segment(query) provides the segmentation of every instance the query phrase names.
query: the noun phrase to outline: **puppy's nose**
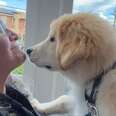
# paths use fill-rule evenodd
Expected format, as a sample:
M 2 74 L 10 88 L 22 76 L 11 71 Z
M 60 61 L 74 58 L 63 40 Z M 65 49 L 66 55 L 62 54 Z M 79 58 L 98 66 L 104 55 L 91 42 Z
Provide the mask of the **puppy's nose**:
M 29 56 L 33 50 L 31 49 L 27 49 L 27 51 L 26 51 Z

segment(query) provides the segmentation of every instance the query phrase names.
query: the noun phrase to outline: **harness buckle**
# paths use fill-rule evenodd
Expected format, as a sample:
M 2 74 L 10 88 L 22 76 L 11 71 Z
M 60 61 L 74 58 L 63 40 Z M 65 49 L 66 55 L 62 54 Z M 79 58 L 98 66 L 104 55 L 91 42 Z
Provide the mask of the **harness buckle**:
M 88 111 L 91 115 L 92 116 L 99 116 L 98 110 L 97 109 L 95 105 L 88 102 L 87 101 Z

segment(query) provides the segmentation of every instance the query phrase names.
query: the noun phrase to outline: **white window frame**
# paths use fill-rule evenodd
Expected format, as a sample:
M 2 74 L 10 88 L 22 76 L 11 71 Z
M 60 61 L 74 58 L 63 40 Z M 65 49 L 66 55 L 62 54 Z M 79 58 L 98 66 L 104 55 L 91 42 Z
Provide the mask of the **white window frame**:
M 27 12 L 26 35 L 26 39 L 25 43 L 26 47 L 27 48 L 41 41 L 46 37 L 49 30 L 49 25 L 52 20 L 65 13 L 72 13 L 72 8 L 73 0 L 27 0 Z M 66 85 L 65 86 L 64 80 L 60 74 L 47 71 L 48 70 L 38 68 L 32 64 L 27 61 L 25 64 L 24 82 L 25 82 L 32 92 L 35 97 L 41 102 L 46 102 L 56 98 L 57 97 L 64 93 L 64 89 Z

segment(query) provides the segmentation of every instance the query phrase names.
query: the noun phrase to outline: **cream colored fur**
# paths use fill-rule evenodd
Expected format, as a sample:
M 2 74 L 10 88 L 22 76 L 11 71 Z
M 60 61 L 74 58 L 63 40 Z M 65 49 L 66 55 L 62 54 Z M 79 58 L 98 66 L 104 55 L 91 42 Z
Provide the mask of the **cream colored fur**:
M 116 60 L 116 35 L 113 28 L 109 23 L 98 16 L 92 14 L 86 13 L 82 13 L 78 14 L 70 14 L 62 16 L 52 22 L 48 36 L 44 41 L 32 47 L 33 51 L 30 55 L 30 60 L 38 66 L 41 67 L 51 66 L 51 70 L 59 71 L 60 72 L 67 77 L 68 80 L 70 80 L 70 84 L 72 88 L 72 93 L 68 96 L 62 96 L 55 100 L 49 103 L 42 104 L 37 101 L 32 101 L 32 105 L 38 109 L 38 110 L 47 114 L 62 113 L 70 112 L 70 116 L 84 116 L 88 111 L 84 96 L 85 89 L 87 87 L 97 74 L 111 66 Z M 116 116 L 116 69 L 112 70 L 105 75 L 99 89 L 97 96 L 96 106 L 99 112 L 99 116 Z

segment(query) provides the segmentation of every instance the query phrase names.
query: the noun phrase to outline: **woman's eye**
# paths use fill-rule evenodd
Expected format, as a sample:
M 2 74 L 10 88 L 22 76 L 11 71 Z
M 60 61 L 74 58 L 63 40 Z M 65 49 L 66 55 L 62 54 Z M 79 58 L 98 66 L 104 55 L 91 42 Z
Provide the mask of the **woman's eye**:
M 54 42 L 55 40 L 54 36 L 53 38 L 52 36 L 50 39 L 51 42 Z

